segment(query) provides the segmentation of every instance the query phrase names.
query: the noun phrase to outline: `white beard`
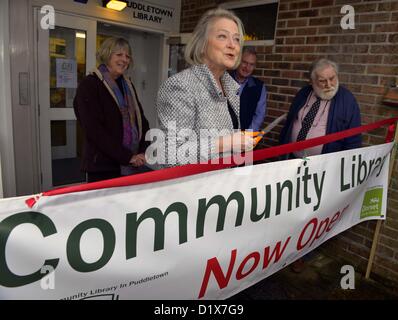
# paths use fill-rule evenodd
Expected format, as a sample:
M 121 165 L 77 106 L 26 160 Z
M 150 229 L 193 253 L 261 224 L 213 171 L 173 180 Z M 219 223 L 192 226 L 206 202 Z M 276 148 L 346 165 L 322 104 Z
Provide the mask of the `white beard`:
M 334 97 L 338 90 L 339 86 L 339 82 L 338 80 L 335 87 L 333 87 L 329 88 L 326 92 L 325 89 L 322 89 L 315 85 L 313 85 L 313 89 L 314 89 L 316 95 L 323 100 L 330 100 Z

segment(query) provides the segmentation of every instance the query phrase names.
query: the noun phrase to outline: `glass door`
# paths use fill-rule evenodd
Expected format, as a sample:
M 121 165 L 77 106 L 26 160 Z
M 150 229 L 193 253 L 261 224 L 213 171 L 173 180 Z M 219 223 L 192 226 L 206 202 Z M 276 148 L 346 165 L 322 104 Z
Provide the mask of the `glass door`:
M 189 38 L 191 38 L 191 33 L 180 33 L 182 34 L 173 35 L 168 37 L 167 42 L 169 49 L 169 58 L 168 77 L 169 77 L 189 67 L 189 65 L 185 62 L 184 53 L 185 48 Z
M 80 170 L 80 160 L 83 140 L 81 129 L 76 120 L 73 108 L 73 101 L 78 84 L 89 71 L 95 67 L 96 21 L 56 13 L 55 20 L 55 29 L 43 29 L 38 24 L 38 79 L 40 130 L 41 176 L 43 191 L 56 187 L 85 182 L 85 176 Z

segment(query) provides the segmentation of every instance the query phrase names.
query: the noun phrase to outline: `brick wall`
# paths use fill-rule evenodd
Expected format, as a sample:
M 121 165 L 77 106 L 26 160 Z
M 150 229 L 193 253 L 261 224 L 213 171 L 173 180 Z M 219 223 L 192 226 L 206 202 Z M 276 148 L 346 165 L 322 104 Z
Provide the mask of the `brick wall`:
M 382 99 L 387 87 L 393 84 L 398 76 L 398 1 L 336 0 L 279 0 L 279 6 L 275 45 L 256 47 L 259 54 L 255 75 L 265 82 L 268 90 L 266 124 L 287 111 L 296 92 L 307 83 L 308 74 L 307 70 L 311 62 L 320 57 L 327 57 L 340 64 L 339 82 L 352 91 L 360 106 L 363 125 L 386 118 L 398 116 L 398 109 L 382 105 Z M 387 283 L 398 283 L 398 168 L 396 160 L 389 195 L 387 221 L 382 225 L 380 238 L 372 271 L 372 276 Z M 324 250 L 346 259 L 363 272 L 366 268 L 376 222 L 372 221 L 359 224 L 323 245 Z M 191 32 L 203 12 L 225 1 L 209 0 L 182 0 L 181 32 Z M 343 30 L 340 26 L 342 5 L 352 5 L 355 10 L 355 30 Z M 369 145 L 382 143 L 387 129 L 378 129 L 364 136 L 364 144 Z M 278 127 L 268 138 L 268 145 L 277 145 L 279 133 L 282 127 Z

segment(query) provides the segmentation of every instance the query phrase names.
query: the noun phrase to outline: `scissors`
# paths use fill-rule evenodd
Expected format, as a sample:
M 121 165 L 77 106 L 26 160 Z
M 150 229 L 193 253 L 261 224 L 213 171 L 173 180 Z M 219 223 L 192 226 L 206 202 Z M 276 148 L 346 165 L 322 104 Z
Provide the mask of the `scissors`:
M 287 113 L 284 114 L 280 116 L 262 130 L 260 131 L 244 131 L 244 134 L 253 137 L 254 143 L 254 147 L 260 142 L 263 137 L 275 127 L 282 121 L 287 117 Z

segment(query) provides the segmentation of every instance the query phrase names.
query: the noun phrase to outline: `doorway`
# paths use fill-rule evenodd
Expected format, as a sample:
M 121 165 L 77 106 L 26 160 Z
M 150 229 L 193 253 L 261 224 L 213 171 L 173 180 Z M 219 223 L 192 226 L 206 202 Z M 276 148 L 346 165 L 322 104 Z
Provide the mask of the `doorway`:
M 155 104 L 157 95 L 161 80 L 161 49 L 163 42 L 162 36 L 159 34 L 136 30 L 122 26 L 101 22 L 97 22 L 97 47 L 108 37 L 123 37 L 129 42 L 132 49 L 133 66 L 129 68 L 127 74 L 131 79 L 137 91 L 138 97 L 144 109 L 144 113 L 150 124 L 150 128 L 154 128 L 158 127 Z
M 111 36 L 125 37 L 130 43 L 133 50 L 134 67 L 129 69 L 128 74 L 132 79 L 151 128 L 157 127 L 155 104 L 157 92 L 161 81 L 161 61 L 163 35 L 135 30 L 127 27 L 109 24 L 71 15 L 56 13 L 55 29 L 42 29 L 38 24 L 37 60 L 39 119 L 41 191 L 48 190 L 57 187 L 85 182 L 85 174 L 79 170 L 83 144 L 83 133 L 76 119 L 73 108 L 73 101 L 79 82 L 96 66 L 95 55 L 98 46 L 104 38 Z

